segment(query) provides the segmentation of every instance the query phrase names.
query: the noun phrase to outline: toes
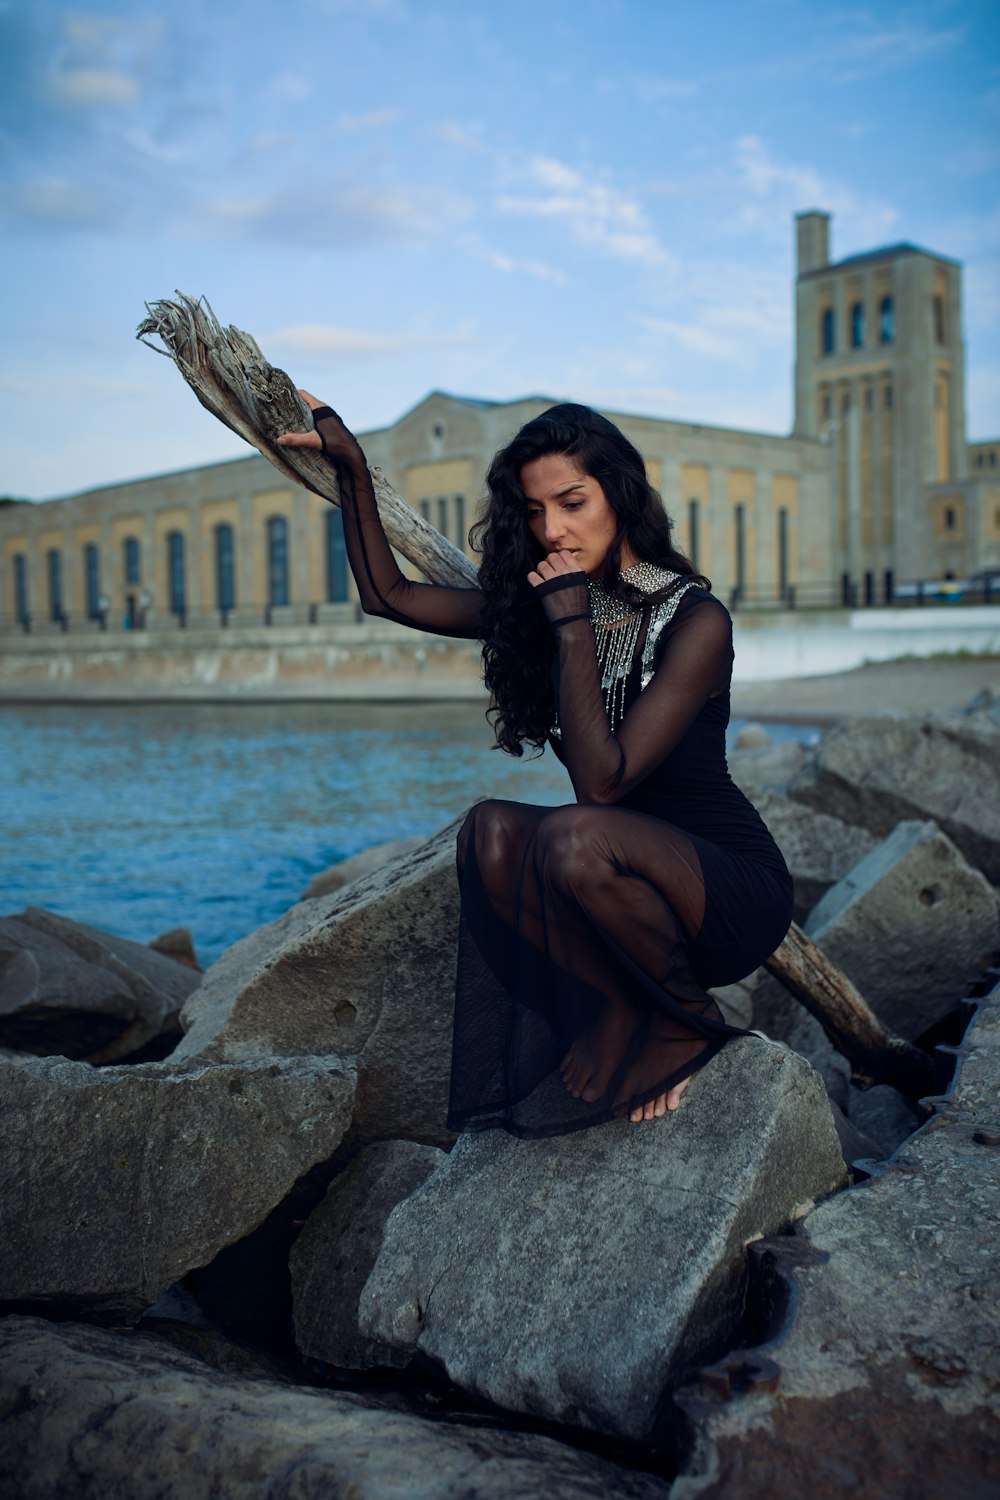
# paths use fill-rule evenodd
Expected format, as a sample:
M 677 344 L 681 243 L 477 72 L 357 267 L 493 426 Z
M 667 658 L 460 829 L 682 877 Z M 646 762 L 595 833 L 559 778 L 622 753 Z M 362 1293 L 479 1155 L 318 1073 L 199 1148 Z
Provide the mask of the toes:
M 661 1094 L 654 1100 L 654 1117 L 661 1118 L 667 1113 L 668 1103 L 666 1094 Z
M 677 1109 L 681 1101 L 682 1096 L 687 1088 L 690 1081 L 689 1079 L 685 1079 L 670 1090 L 666 1098 L 666 1105 L 668 1110 L 672 1111 Z

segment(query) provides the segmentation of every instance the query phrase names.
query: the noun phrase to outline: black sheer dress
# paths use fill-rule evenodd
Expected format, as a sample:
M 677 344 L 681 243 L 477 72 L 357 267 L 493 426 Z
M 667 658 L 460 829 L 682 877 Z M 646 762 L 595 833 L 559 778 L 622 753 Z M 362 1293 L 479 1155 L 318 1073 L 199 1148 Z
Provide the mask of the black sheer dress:
M 729 777 L 724 753 L 732 662 L 732 621 L 720 601 L 677 574 L 643 563 L 625 573 L 626 600 L 575 574 L 560 581 L 543 602 L 557 640 L 552 746 L 568 769 L 577 802 L 557 809 L 503 801 L 484 801 L 471 810 L 458 839 L 461 909 L 449 1123 L 456 1130 L 499 1126 L 524 1137 L 561 1133 L 624 1115 L 666 1091 L 709 1061 L 738 1030 L 727 1025 L 708 989 L 745 977 L 779 946 L 792 918 L 792 882 L 781 855 L 756 811 Z M 401 574 L 382 530 L 365 464 L 339 464 L 346 546 L 365 611 L 434 633 L 481 639 L 480 591 L 413 583 Z M 342 433 L 338 418 L 313 413 L 319 435 Z

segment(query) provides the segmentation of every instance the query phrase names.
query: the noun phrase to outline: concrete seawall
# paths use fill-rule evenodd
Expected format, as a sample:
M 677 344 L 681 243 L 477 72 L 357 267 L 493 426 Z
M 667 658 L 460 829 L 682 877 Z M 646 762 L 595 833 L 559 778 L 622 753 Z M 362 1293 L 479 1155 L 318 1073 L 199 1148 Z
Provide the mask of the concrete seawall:
M 7 634 L 0 637 L 0 702 L 206 700 L 288 701 L 317 699 L 338 701 L 477 700 L 483 696 L 479 645 L 412 631 L 389 622 L 377 621 L 359 624 L 249 626 L 102 632 L 95 627 L 67 633 Z M 736 683 L 752 683 L 847 671 L 864 663 L 962 653 L 977 656 L 1000 656 L 1000 606 L 947 607 L 737 615 L 735 619 Z

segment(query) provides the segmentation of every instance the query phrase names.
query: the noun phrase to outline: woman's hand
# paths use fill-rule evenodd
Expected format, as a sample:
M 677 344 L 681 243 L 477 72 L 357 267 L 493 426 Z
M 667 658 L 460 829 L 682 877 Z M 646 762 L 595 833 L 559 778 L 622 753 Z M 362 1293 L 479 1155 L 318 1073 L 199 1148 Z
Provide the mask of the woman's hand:
M 276 441 L 279 446 L 310 449 L 324 452 L 330 459 L 352 461 L 364 457 L 356 439 L 337 414 L 317 398 L 307 391 L 300 389 L 298 393 L 312 411 L 322 410 L 323 434 L 315 428 L 305 432 L 289 432 L 278 437 Z
M 536 588 L 554 578 L 573 573 L 581 574 L 580 582 L 585 581 L 578 563 L 572 553 L 565 551 L 558 551 L 548 554 L 528 576 L 529 583 Z
M 586 575 L 571 552 L 559 551 L 548 554 L 528 575 L 528 581 L 532 586 L 550 624 L 554 628 L 591 618 Z
M 319 433 L 314 428 L 306 432 L 290 432 L 279 436 L 276 440 L 277 444 L 282 446 L 312 449 L 322 451 L 323 444 Z M 301 388 L 297 393 L 309 407 L 311 411 L 320 407 L 325 404 Z

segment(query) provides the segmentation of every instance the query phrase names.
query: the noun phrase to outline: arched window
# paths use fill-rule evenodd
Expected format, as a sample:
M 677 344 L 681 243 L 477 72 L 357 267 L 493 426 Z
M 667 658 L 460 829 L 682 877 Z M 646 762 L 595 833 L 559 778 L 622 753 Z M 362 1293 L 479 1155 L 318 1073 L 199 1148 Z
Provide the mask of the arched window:
M 833 354 L 835 347 L 835 329 L 834 312 L 831 306 L 823 310 L 821 318 L 821 350 L 824 355 Z
M 342 514 L 339 509 L 331 508 L 326 517 L 327 598 L 328 602 L 340 603 L 348 601 L 348 573 Z
M 895 333 L 894 310 L 893 299 L 891 295 L 886 295 L 880 300 L 880 338 L 882 344 L 891 344 L 894 340 Z
M 466 533 L 465 496 L 459 493 L 455 498 L 455 540 L 460 549 L 466 550 L 468 539 Z
M 13 561 L 16 622 L 23 626 L 28 620 L 27 557 L 20 553 L 14 555 Z
M 449 534 L 449 502 L 447 497 L 439 497 L 437 501 L 437 513 L 438 517 L 437 528 L 442 535 L 450 539 Z
M 92 542 L 84 545 L 84 566 L 86 613 L 89 619 L 99 619 L 101 614 L 100 599 L 100 563 L 98 546 Z
M 933 310 L 935 337 L 937 343 L 942 344 L 946 343 L 945 310 L 945 303 L 943 295 L 936 293 L 933 299 Z
M 697 572 L 699 568 L 700 539 L 699 532 L 699 501 L 693 498 L 688 501 L 688 557 Z
M 170 613 L 180 617 L 186 614 L 186 585 L 185 540 L 183 533 L 174 530 L 167 535 L 168 596 Z
M 864 307 L 862 301 L 856 301 L 851 307 L 851 340 L 853 348 L 863 348 L 865 340 L 864 315 Z
M 289 600 L 288 522 L 284 516 L 272 516 L 267 523 L 268 581 L 268 603 L 272 606 L 286 606 Z
M 124 576 L 126 586 L 137 585 L 140 581 L 140 543 L 136 537 L 126 537 L 123 543 Z
M 49 549 L 47 553 L 47 564 L 50 616 L 52 620 L 58 622 L 63 618 L 64 611 L 63 602 L 62 575 L 61 552 L 57 549 Z
M 215 558 L 216 606 L 221 611 L 229 611 L 235 608 L 234 543 L 233 527 L 228 523 L 218 523 L 215 528 Z

